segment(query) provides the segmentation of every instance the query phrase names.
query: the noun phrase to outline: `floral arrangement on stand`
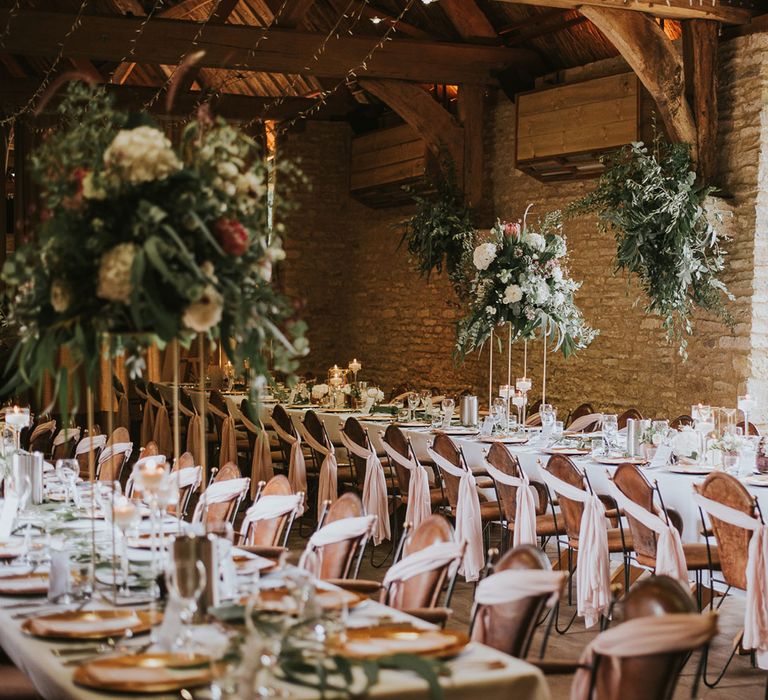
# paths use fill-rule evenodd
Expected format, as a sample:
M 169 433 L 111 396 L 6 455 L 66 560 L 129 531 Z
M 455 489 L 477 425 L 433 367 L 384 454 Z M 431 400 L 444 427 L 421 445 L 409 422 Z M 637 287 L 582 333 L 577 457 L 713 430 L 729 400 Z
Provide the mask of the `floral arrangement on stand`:
M 712 312 L 732 329 L 734 321 L 725 307 L 724 299 L 734 299 L 719 276 L 725 268 L 725 254 L 721 245 L 728 238 L 720 233 L 704 207 L 705 199 L 715 190 L 697 182 L 689 145 L 680 143 L 670 144 L 657 135 L 650 148 L 641 142 L 631 144 L 609 158 L 595 191 L 571 205 L 570 212 L 575 214 L 596 213 L 603 229 L 614 232 L 617 246 L 615 263 L 617 269 L 637 276 L 648 302 L 645 312 L 660 315 L 669 342 L 677 342 L 681 357 L 687 358 L 687 336 L 693 332 L 692 315 L 696 307 Z
M 585 321 L 574 300 L 574 295 L 581 285 L 569 277 L 567 269 L 567 244 L 562 232 L 562 219 L 559 211 L 548 213 L 540 223 L 538 232 L 527 226 L 527 209 L 522 224 L 497 221 L 490 233 L 490 239 L 474 248 L 473 261 L 476 272 L 471 283 L 469 314 L 459 322 L 456 352 L 461 357 L 482 346 L 497 326 L 510 323 L 513 339 L 533 338 L 538 328 L 546 338 L 553 337 L 555 350 L 561 350 L 565 356 L 588 346 L 597 334 Z
M 16 368 L 3 391 L 40 384 L 47 372 L 56 379 L 56 391 L 66 401 L 68 370 L 57 365 L 57 350 L 66 348 L 75 366 L 83 366 L 90 386 L 98 372 L 103 339 L 108 334 L 116 340 L 116 353 L 127 353 L 127 364 L 134 377 L 143 369 L 142 349 L 176 340 L 187 346 L 201 333 L 227 341 L 221 344 L 238 374 L 248 359 L 253 386 L 264 386 L 270 369 L 290 374 L 307 348 L 304 323 L 295 317 L 292 305 L 275 291 L 271 283 L 273 265 L 284 258 L 279 223 L 271 229 L 267 204 L 267 165 L 255 141 L 241 131 L 212 116 L 204 106 L 186 126 L 176 149 L 147 115 L 118 111 L 104 90 L 72 82 L 58 109 L 60 123 L 30 160 L 33 174 L 41 187 L 39 224 L 35 236 L 4 265 L 3 274 L 10 302 L 10 319 L 21 332 L 8 366 Z M 276 194 L 273 206 L 276 221 L 289 204 Z M 276 177 L 295 177 L 290 165 L 277 163 Z M 262 350 L 270 345 L 270 363 Z

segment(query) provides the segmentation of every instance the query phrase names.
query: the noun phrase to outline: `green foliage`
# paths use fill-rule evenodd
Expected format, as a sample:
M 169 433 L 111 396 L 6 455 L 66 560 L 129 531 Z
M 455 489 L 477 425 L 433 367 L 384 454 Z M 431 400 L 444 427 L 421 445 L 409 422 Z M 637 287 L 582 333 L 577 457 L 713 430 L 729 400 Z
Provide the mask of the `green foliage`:
M 637 276 L 648 301 L 646 312 L 661 315 L 668 342 L 677 342 L 681 356 L 687 357 L 687 336 L 692 333 L 692 314 L 695 307 L 710 311 L 732 328 L 733 321 L 724 304 L 724 298 L 733 298 L 719 277 L 725 266 L 725 254 L 721 247 L 725 237 L 719 233 L 702 206 L 705 199 L 714 189 L 697 183 L 689 146 L 685 144 L 669 144 L 656 135 L 651 149 L 641 142 L 631 144 L 606 161 L 606 168 L 595 191 L 570 206 L 572 214 L 597 213 L 602 230 L 613 232 L 617 243 L 616 269 Z
M 428 279 L 433 271 L 441 273 L 444 268 L 460 299 L 467 295 L 467 265 L 474 243 L 475 230 L 470 211 L 465 203 L 463 194 L 456 185 L 453 164 L 446 159 L 434 184 L 436 192 L 431 196 L 412 195 L 418 207 L 412 217 L 405 222 L 401 244 L 406 243 L 408 252 L 415 263 L 420 274 Z
M 266 376 L 271 368 L 289 374 L 296 368 L 296 358 L 306 352 L 305 325 L 295 317 L 293 307 L 271 285 L 272 266 L 284 257 L 279 226 L 269 228 L 267 200 L 268 166 L 255 142 L 242 132 L 202 112 L 185 129 L 177 152 L 145 114 L 134 115 L 115 110 L 110 95 L 80 83 L 72 83 L 58 109 L 60 121 L 31 159 L 32 172 L 41 189 L 39 226 L 33 239 L 17 251 L 2 269 L 10 302 L 10 320 L 19 330 L 19 341 L 10 358 L 3 393 L 40 384 L 47 371 L 52 374 L 62 402 L 66 400 L 67 372 L 58 368 L 58 349 L 67 348 L 75 365 L 83 368 L 89 385 L 94 386 L 105 336 L 111 336 L 113 354 L 126 354 L 132 375 L 141 373 L 143 351 L 151 342 L 162 346 L 175 339 L 188 346 L 199 333 L 224 339 L 223 347 L 239 372 L 246 363 L 254 378 Z M 272 176 L 290 181 L 298 176 L 288 164 L 279 164 Z M 274 196 L 274 210 L 277 219 L 290 207 L 284 198 Z M 271 367 L 267 364 L 266 346 L 270 347 Z

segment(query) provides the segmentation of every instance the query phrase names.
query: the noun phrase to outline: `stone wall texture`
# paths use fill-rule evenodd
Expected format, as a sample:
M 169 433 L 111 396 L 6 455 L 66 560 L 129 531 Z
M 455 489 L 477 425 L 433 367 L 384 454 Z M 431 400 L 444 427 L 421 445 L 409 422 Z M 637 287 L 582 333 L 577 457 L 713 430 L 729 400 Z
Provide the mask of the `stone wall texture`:
M 735 405 L 736 396 L 748 389 L 768 405 L 768 108 L 768 34 L 757 34 L 727 42 L 721 47 L 719 82 L 720 130 L 720 182 L 728 198 L 717 207 L 726 211 L 726 226 L 732 237 L 725 280 L 737 299 L 729 307 L 737 322 L 733 333 L 708 315 L 697 314 L 687 364 L 681 361 L 674 346 L 667 345 L 658 317 L 647 316 L 635 285 L 613 274 L 614 240 L 587 217 L 566 223 L 572 275 L 584 283 L 576 298 L 588 321 L 601 332 L 590 348 L 570 359 L 549 355 L 547 396 L 563 415 L 585 400 L 597 410 L 620 411 L 632 406 L 648 416 L 676 417 L 698 401 L 719 405 Z M 454 392 L 471 388 L 485 404 L 488 395 L 489 349 L 457 366 L 452 359 L 455 325 L 462 312 L 444 276 L 420 279 L 399 243 L 401 234 L 397 224 L 410 214 L 408 208 L 370 209 L 348 195 L 350 131 L 346 123 L 306 122 L 303 131 L 290 133 L 280 144 L 280 157 L 298 158 L 309 184 L 293 194 L 300 207 L 286 222 L 288 257 L 281 274 L 287 292 L 305 300 L 312 350 L 303 367 L 322 376 L 330 365 L 358 358 L 364 364 L 361 376 L 388 390 L 405 384 Z M 490 92 L 486 105 L 483 199 L 476 213 L 479 228 L 488 228 L 496 217 L 516 221 L 531 202 L 533 215 L 562 207 L 590 190 L 593 181 L 545 185 L 514 169 L 515 107 L 502 93 Z M 529 344 L 528 363 L 535 398 L 541 391 L 543 346 L 539 341 Z M 503 348 L 494 352 L 494 386 L 507 380 L 506 336 L 502 334 Z M 512 348 L 512 377 L 523 374 L 523 347 Z

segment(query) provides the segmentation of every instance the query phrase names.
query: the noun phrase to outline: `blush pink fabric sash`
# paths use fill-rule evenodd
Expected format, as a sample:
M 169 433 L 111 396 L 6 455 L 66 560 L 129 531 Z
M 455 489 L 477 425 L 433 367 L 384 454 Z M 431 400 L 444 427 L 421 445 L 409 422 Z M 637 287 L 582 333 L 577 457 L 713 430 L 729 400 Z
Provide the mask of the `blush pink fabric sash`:
M 522 478 L 515 477 L 499 470 L 486 459 L 485 467 L 488 473 L 495 481 L 509 486 L 516 487 L 516 506 L 513 537 L 513 546 L 516 547 L 522 544 L 528 544 L 535 545 L 537 536 L 536 527 L 536 495 L 534 489 L 530 485 L 527 475 L 521 471 Z
M 191 487 L 194 492 L 199 487 L 202 481 L 202 467 L 200 466 L 183 468 L 171 473 L 170 478 L 172 482 L 175 482 L 177 488 L 180 489 Z
M 653 531 L 657 536 L 655 574 L 660 575 L 666 575 L 678 580 L 685 586 L 689 584 L 685 555 L 680 535 L 676 528 L 660 516 L 649 511 L 626 496 L 611 480 L 609 484 L 609 493 L 615 500 L 619 509 Z
M 218 503 L 223 503 L 244 496 L 249 487 L 250 479 L 246 477 L 211 483 L 201 495 L 195 509 L 193 515 L 192 522 L 201 522 L 204 514 L 208 506 Z
M 250 528 L 251 524 L 263 520 L 269 520 L 281 517 L 292 512 L 298 512 L 302 505 L 303 499 L 303 494 L 295 494 L 293 495 L 265 495 L 260 497 L 247 511 L 242 522 L 240 534 L 245 538 Z
M 383 447 L 389 459 L 409 471 L 408 498 L 405 521 L 411 524 L 414 530 L 427 518 L 431 515 L 431 501 L 428 477 L 426 470 L 416 459 L 408 459 L 402 455 L 384 440 L 384 432 L 380 433 Z
M 231 462 L 237 465 L 237 443 L 235 423 L 233 416 L 227 416 L 222 423 L 222 433 L 219 460 L 219 466 L 220 468 Z
M 527 598 L 549 594 L 548 607 L 552 607 L 557 602 L 567 580 L 567 575 L 563 572 L 547 570 L 529 570 L 511 569 L 495 573 L 481 580 L 477 586 L 474 599 L 477 604 L 490 606 L 510 603 Z
M 290 434 L 284 430 L 273 420 L 273 427 L 278 437 L 290 446 L 288 478 L 291 488 L 294 493 L 300 492 L 307 493 L 307 486 L 306 465 L 300 436 Z
M 385 576 L 382 583 L 384 588 L 389 588 L 389 601 L 391 605 L 396 602 L 400 584 L 416 576 L 440 569 L 450 564 L 458 566 L 461 560 L 463 551 L 462 546 L 455 542 L 440 542 L 429 546 L 404 557 L 398 562 L 390 567 Z
M 325 445 L 317 441 L 301 422 L 299 427 L 303 440 L 314 450 L 324 456 L 321 464 L 318 481 L 317 513 L 318 521 L 322 516 L 324 503 L 328 500 L 331 504 L 338 499 L 338 464 L 333 447 Z
M 60 430 L 54 438 L 53 442 L 53 446 L 63 445 L 71 440 L 79 440 L 80 434 L 80 428 L 66 428 Z
M 427 452 L 439 469 L 460 480 L 456 508 L 456 538 L 459 542 L 466 541 L 466 551 L 459 571 L 467 581 L 474 581 L 478 579 L 485 562 L 482 531 L 482 523 L 479 498 L 475 478 L 470 470 L 457 467 L 436 452 L 430 447 Z
M 316 577 L 320 575 L 322 568 L 324 547 L 330 545 L 361 537 L 365 535 L 370 536 L 376 520 L 376 515 L 363 516 L 346 518 L 332 522 L 316 531 L 310 538 L 302 554 L 298 563 L 299 568 L 305 569 Z
M 30 442 L 34 440 L 39 436 L 46 432 L 53 432 L 56 428 L 56 420 L 52 419 L 52 420 L 42 423 L 36 426 L 32 431 L 30 438 Z
M 258 426 L 254 423 L 245 415 L 241 413 L 241 421 L 247 430 L 251 433 L 257 435 L 254 445 L 254 450 L 251 469 L 251 499 L 255 499 L 259 482 L 268 482 L 274 475 L 270 441 L 264 425 L 260 420 Z
M 549 488 L 562 497 L 583 503 L 583 511 L 580 525 L 576 576 L 577 586 L 577 613 L 584 617 L 586 627 L 590 627 L 596 623 L 601 615 L 606 613 L 610 605 L 610 559 L 608 545 L 605 509 L 597 495 L 576 487 L 556 477 L 545 469 L 540 469 L 542 477 Z
M 113 456 L 123 454 L 126 464 L 129 460 L 133 450 L 133 442 L 127 442 L 125 443 L 116 443 L 106 446 L 99 455 L 98 464 L 101 465 Z
M 342 442 L 347 450 L 352 454 L 366 461 L 366 468 L 362 499 L 366 513 L 377 515 L 377 520 L 373 536 L 374 543 L 378 545 L 382 540 L 391 538 L 386 479 L 382 465 L 375 451 L 361 446 L 356 443 L 341 430 L 340 434 Z
M 595 424 L 600 425 L 602 424 L 602 414 L 594 413 L 577 418 L 567 427 L 567 431 L 572 432 L 580 432 L 589 427 Z
M 102 448 L 106 443 L 107 439 L 106 435 L 101 434 L 90 437 L 87 436 L 81 439 L 77 446 L 75 451 L 76 455 L 88 453 L 91 449 L 96 450 Z
M 755 649 L 757 665 L 763 669 L 768 669 L 768 527 L 760 520 L 738 510 L 702 496 L 694 491 L 693 499 L 709 516 L 752 532 L 749 544 L 746 577 L 747 584 L 742 645 L 746 649 Z
M 707 644 L 717 632 L 717 616 L 713 614 L 678 613 L 659 616 L 647 616 L 630 620 L 601 633 L 585 648 L 580 660 L 584 667 L 577 670 L 571 686 L 571 700 L 589 700 L 592 671 L 597 655 L 605 657 L 601 663 L 611 663 L 613 667 L 611 677 L 611 687 L 603 689 L 605 697 L 619 697 L 621 659 L 625 658 L 694 650 Z

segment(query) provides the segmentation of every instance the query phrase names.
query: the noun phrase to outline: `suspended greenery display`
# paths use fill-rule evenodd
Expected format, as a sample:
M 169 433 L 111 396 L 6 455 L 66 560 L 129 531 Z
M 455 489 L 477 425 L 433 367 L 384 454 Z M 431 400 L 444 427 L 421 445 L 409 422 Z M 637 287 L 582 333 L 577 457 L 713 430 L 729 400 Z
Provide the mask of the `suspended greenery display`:
M 696 307 L 712 312 L 731 328 L 734 321 L 725 306 L 725 299 L 734 299 L 720 278 L 725 265 L 725 253 L 721 245 L 728 238 L 717 230 L 718 218 L 708 214 L 703 202 L 715 189 L 697 182 L 689 144 L 670 144 L 657 134 L 650 146 L 640 142 L 631 144 L 605 160 L 606 168 L 594 191 L 571 205 L 570 214 L 597 214 L 601 230 L 613 232 L 617 245 L 615 263 L 617 271 L 636 275 L 648 301 L 646 312 L 660 315 L 669 343 L 676 342 L 682 357 L 687 358 L 687 338 L 693 331 L 692 314 Z
M 420 274 L 428 279 L 433 271 L 441 273 L 444 268 L 458 296 L 463 299 L 468 293 L 468 268 L 471 263 L 471 255 L 474 247 L 475 231 L 470 210 L 465 202 L 463 194 L 456 184 L 453 164 L 445 159 L 434 182 L 435 194 L 427 195 L 412 194 L 416 204 L 416 212 L 403 224 L 405 229 L 400 244 L 405 243 L 409 254 L 415 263 Z

